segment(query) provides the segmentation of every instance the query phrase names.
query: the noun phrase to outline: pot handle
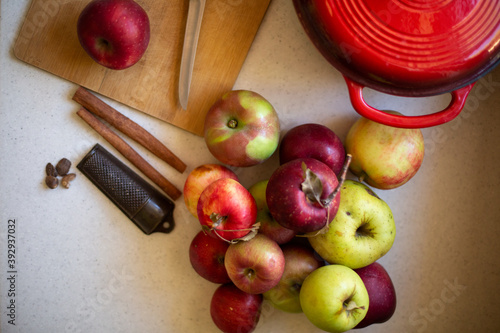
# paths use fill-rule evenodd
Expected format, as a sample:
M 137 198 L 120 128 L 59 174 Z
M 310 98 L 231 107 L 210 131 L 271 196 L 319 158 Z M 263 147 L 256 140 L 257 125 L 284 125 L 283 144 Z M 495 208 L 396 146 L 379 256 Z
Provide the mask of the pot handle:
M 355 110 L 362 116 L 371 120 L 390 126 L 404 128 L 422 128 L 436 126 L 447 122 L 455 118 L 463 109 L 467 97 L 475 83 L 475 82 L 451 92 L 452 98 L 449 105 L 443 110 L 431 114 L 419 116 L 407 116 L 390 114 L 379 110 L 368 105 L 364 99 L 362 91 L 364 86 L 359 84 L 344 76 L 349 92 L 351 102 Z

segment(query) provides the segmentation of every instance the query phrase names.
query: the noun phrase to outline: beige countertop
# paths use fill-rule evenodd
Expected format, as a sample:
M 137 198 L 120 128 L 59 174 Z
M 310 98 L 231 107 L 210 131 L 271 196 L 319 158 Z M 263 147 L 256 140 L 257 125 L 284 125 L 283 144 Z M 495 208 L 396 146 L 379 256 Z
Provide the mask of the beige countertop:
M 200 228 L 198 221 L 189 214 L 181 198 L 177 200 L 174 217 L 177 224 L 173 233 L 146 236 L 135 226 L 76 169 L 76 165 L 95 143 L 100 143 L 122 160 L 120 155 L 75 114 L 79 107 L 71 99 L 76 85 L 17 60 L 12 53 L 13 44 L 30 4 L 29 0 L 1 1 L 0 110 L 0 222 L 1 332 L 219 332 L 210 319 L 209 306 L 211 295 L 217 286 L 198 277 L 189 264 L 188 249 L 191 240 Z M 390 322 L 363 329 L 367 332 L 499 332 L 500 326 L 498 315 L 500 287 L 500 175 L 500 67 L 478 81 L 470 95 L 464 111 L 453 121 L 439 127 L 424 129 L 426 155 L 421 169 L 409 183 L 395 190 L 377 192 L 393 210 L 397 228 L 396 242 L 390 252 L 380 260 L 392 277 L 398 295 L 398 308 Z M 304 33 L 290 0 L 273 0 L 234 88 L 258 91 L 274 105 L 280 117 L 283 132 L 300 123 L 317 122 L 329 126 L 343 139 L 358 116 L 350 104 L 342 76 L 322 58 Z M 201 138 L 111 100 L 104 100 L 144 127 L 162 141 L 189 166 L 181 175 L 138 145 L 132 146 L 178 187 L 182 188 L 188 173 L 198 165 L 215 162 Z M 397 110 L 409 115 L 429 113 L 445 106 L 449 100 L 448 95 L 417 99 L 388 96 L 367 90 L 367 100 L 377 107 Z M 322 332 L 311 325 L 303 314 L 284 314 L 265 303 L 257 332 Z M 43 183 L 45 163 L 54 163 L 63 157 L 72 160 L 77 177 L 69 189 L 48 190 Z M 277 156 L 256 167 L 234 169 L 245 186 L 267 178 L 277 166 Z M 6 236 L 15 220 L 15 284 L 10 285 Z M 14 298 L 16 307 L 15 327 L 9 323 L 9 304 Z M 15 287 L 15 296 L 9 296 L 9 287 Z

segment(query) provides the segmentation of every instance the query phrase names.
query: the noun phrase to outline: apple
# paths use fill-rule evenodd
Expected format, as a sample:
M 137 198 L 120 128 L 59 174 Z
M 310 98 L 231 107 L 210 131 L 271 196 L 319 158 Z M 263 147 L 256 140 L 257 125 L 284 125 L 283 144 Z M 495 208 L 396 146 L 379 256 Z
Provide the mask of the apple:
M 217 164 L 203 164 L 192 170 L 186 179 L 183 190 L 184 202 L 189 211 L 193 216 L 197 217 L 197 204 L 201 194 L 206 187 L 216 180 L 224 178 L 231 178 L 239 182 L 238 176 L 230 169 L 225 166 Z
M 226 252 L 225 261 L 225 266 L 228 274 L 233 283 L 240 289 L 251 294 L 261 294 L 272 288 L 278 284 L 283 274 L 285 265 L 285 260 L 283 252 L 278 244 L 265 235 L 259 234 L 247 241 L 241 241 L 230 245 Z
M 278 116 L 272 105 L 258 93 L 246 90 L 234 90 L 226 93 L 217 101 L 213 105 L 206 114 L 204 126 L 204 137 L 207 147 L 214 157 L 224 164 L 239 167 L 247 167 L 259 164 L 265 161 L 274 153 L 278 146 L 280 134 L 280 124 Z
M 279 153 L 280 165 L 298 158 L 311 157 L 319 160 L 329 166 L 338 177 L 341 173 L 345 160 L 346 152 L 343 144 L 339 137 L 330 129 L 324 125 L 313 123 L 307 123 L 295 127 L 291 129 L 286 133 L 281 141 L 279 148 Z
M 329 332 L 336 333 L 348 331 L 357 325 L 365 316 L 369 308 L 369 296 L 366 288 L 362 280 L 354 270 L 342 265 L 327 265 L 314 270 L 304 281 L 300 293 L 300 300 L 303 311 L 306 316 L 314 325 L 323 330 Z
M 306 246 L 298 243 L 286 243 L 282 248 L 285 260 L 285 268 L 280 282 L 274 287 L 263 294 L 265 299 L 269 301 L 274 307 L 285 312 L 296 313 L 302 312 L 299 296 L 302 284 L 306 277 L 312 272 L 323 265 L 324 261 L 319 258 L 314 252 L 310 246 Z
M 247 235 L 254 230 L 257 216 L 257 207 L 254 199 L 248 190 L 237 181 L 231 178 L 223 178 L 215 181 L 208 185 L 201 194 L 198 201 L 197 210 L 198 219 L 204 230 L 215 236 L 227 241 L 231 241 L 239 239 Z
M 363 328 L 376 323 L 383 323 L 389 320 L 393 315 L 396 309 L 397 300 L 396 299 L 396 292 L 392 281 L 388 273 L 382 265 L 377 262 L 375 262 L 367 266 L 354 271 L 361 277 L 368 292 L 369 298 L 369 308 L 365 318 L 354 328 Z
M 295 231 L 286 228 L 280 225 L 272 216 L 269 210 L 266 199 L 266 191 L 268 180 L 263 180 L 257 182 L 248 189 L 256 201 L 258 211 L 257 216 L 257 221 L 260 222 L 259 232 L 267 236 L 281 245 L 291 241 L 296 235 Z
M 253 331 L 259 322 L 263 300 L 263 296 L 258 294 L 249 294 L 239 289 L 232 283 L 220 285 L 215 291 L 212 297 L 210 305 L 210 311 L 211 317 L 216 326 L 223 332 L 228 333 L 249 333 Z
M 352 154 L 352 160 L 350 165 L 350 169 L 355 175 L 359 177 L 359 180 L 379 189 L 392 189 L 401 186 L 409 181 L 418 171 L 423 161 L 424 155 L 424 141 L 422 133 L 420 129 L 409 129 L 392 127 L 378 123 L 361 116 L 353 125 L 348 132 L 345 143 L 347 153 Z M 386 111 L 395 114 L 399 114 L 398 112 L 390 111 Z
M 190 262 L 194 270 L 202 277 L 211 282 L 221 284 L 231 282 L 226 270 L 224 263 L 224 259 L 229 243 L 217 238 L 212 237 L 200 230 L 190 243 L 189 254 Z
M 374 262 L 386 254 L 391 248 L 394 242 L 396 234 L 396 228 L 392 212 L 389 206 L 372 191 L 368 186 L 353 180 L 345 180 L 340 191 L 342 199 L 337 213 L 326 233 L 316 235 L 308 238 L 311 245 L 316 252 L 329 263 L 345 265 L 353 269 L 364 267 Z
M 150 37 L 150 25 L 148 16 L 144 9 L 137 3 L 132 0 L 93 0 L 83 9 L 79 16 L 77 23 L 77 33 L 80 44 L 93 60 L 105 67 L 117 70 L 128 68 L 138 62 L 145 53 L 149 43 Z
M 278 167 L 272 174 L 269 180 L 266 191 L 266 198 L 269 210 L 276 221 L 281 225 L 298 233 L 307 233 L 323 229 L 334 217 L 338 210 L 341 194 L 333 192 L 337 189 L 338 181 L 334 172 L 324 163 L 312 158 L 299 158 L 286 163 Z

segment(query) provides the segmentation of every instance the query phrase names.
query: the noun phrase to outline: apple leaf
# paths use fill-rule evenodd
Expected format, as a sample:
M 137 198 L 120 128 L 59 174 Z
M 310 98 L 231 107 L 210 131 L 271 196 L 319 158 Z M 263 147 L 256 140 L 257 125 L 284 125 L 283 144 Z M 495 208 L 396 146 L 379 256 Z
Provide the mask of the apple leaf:
M 202 231 L 206 234 L 211 232 L 212 230 L 211 228 L 205 225 L 202 225 Z
M 326 199 L 322 200 L 318 199 L 318 202 L 324 207 L 329 206 L 336 196 L 340 190 L 346 178 L 347 171 L 349 166 L 352 159 L 352 155 L 348 154 L 339 178 L 339 183 L 335 189 Z M 316 232 L 305 235 L 305 237 L 314 237 L 318 235 L 324 234 L 328 232 L 330 224 L 329 210 L 327 210 L 327 221 L 324 227 L 316 231 Z M 302 184 L 302 188 L 305 193 L 304 187 L 310 185 L 308 184 L 304 185 L 304 183 L 309 182 L 307 178 L 307 171 L 308 171 L 317 178 L 318 177 L 307 168 L 303 162 L 302 166 L 306 175 L 306 180 Z
M 222 240 L 231 244 L 234 244 L 240 241 L 248 241 L 256 236 L 260 227 L 261 223 L 257 222 L 251 226 L 252 227 L 247 229 L 229 230 L 222 230 L 220 231 L 229 232 L 236 232 L 248 230 L 250 232 L 249 233 L 242 237 L 229 240 L 223 237 L 217 232 L 218 230 L 216 226 L 215 225 L 211 228 L 204 226 L 205 228 L 211 232 L 213 231 L 216 235 L 218 237 Z
M 324 207 L 321 199 L 321 195 L 323 191 L 323 186 L 321 181 L 315 173 L 310 170 L 304 162 L 302 164 L 302 168 L 304 172 L 304 180 L 301 184 L 301 188 L 306 196 L 310 201 L 319 203 L 320 205 Z
M 359 309 L 364 310 L 365 308 L 365 306 L 358 306 L 355 301 L 351 300 L 345 306 L 345 308 L 349 313 L 355 310 Z
M 246 235 L 240 238 L 230 241 L 230 243 L 236 243 L 240 241 L 248 241 L 255 237 L 257 234 L 260 227 L 260 222 L 256 222 L 250 229 L 250 232 Z

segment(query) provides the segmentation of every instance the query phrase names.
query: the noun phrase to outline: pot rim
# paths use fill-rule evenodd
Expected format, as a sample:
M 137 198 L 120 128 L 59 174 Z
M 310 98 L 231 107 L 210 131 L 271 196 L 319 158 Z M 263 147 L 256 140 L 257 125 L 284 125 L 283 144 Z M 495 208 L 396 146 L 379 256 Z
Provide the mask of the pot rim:
M 407 97 L 424 97 L 448 93 L 474 83 L 497 66 L 500 62 L 500 47 L 496 47 L 471 70 L 465 67 L 459 68 L 453 72 L 455 74 L 447 79 L 444 72 L 440 73 L 438 68 L 430 69 L 427 73 L 433 73 L 429 78 L 425 77 L 417 79 L 401 79 L 393 78 L 394 73 L 389 70 L 393 67 L 386 67 L 387 71 L 380 70 L 378 75 L 374 71 L 369 74 L 364 73 L 362 68 L 363 64 L 350 61 L 341 48 L 345 47 L 334 41 L 325 30 L 332 29 L 332 26 L 326 27 L 324 22 L 320 18 L 319 10 L 317 6 L 316 0 L 293 0 L 295 10 L 304 29 L 309 38 L 327 61 L 345 76 L 361 85 L 386 94 Z M 354 44 L 348 39 L 345 44 L 363 50 L 363 46 Z M 405 69 L 409 73 L 414 73 L 409 69 L 410 65 L 398 67 Z M 496 39 L 500 39 L 500 32 L 492 34 Z M 376 58 L 376 63 L 383 62 L 384 57 Z M 404 70 L 397 75 L 405 75 Z M 499 26 L 495 24 L 494 29 L 498 30 Z M 439 79 L 434 79 L 432 75 L 439 77 Z M 370 55 L 374 54 L 367 49 Z M 321 5 L 326 1 L 322 0 Z M 371 62 L 371 57 L 367 63 Z
M 473 76 L 463 80 L 449 83 L 445 85 L 438 85 L 431 87 L 424 88 L 414 87 L 407 87 L 384 84 L 378 81 L 373 80 L 339 64 L 333 65 L 340 73 L 355 82 L 367 88 L 373 89 L 378 92 L 385 93 L 391 95 L 403 97 L 430 97 L 453 92 L 476 82 L 493 70 L 496 66 L 500 64 L 500 53 L 498 59 L 493 63 L 488 66 L 486 66 L 479 71 L 475 72 Z

